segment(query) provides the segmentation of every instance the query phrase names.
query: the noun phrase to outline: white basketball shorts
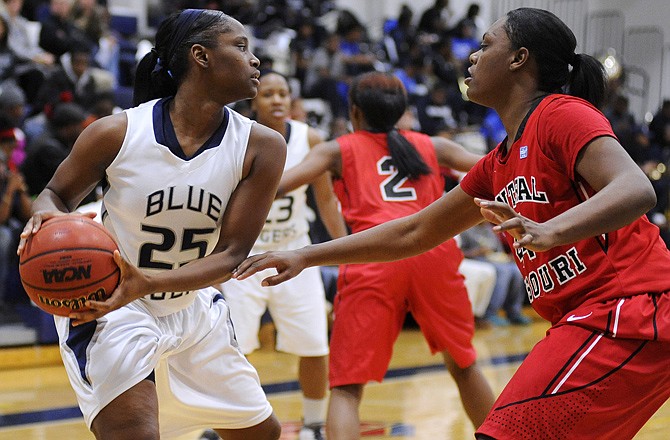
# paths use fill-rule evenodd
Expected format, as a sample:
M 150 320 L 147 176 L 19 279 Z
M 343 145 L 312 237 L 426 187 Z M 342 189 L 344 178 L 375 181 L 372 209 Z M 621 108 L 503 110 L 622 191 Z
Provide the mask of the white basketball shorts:
M 70 382 L 75 391 L 88 428 L 100 410 L 125 391 L 148 377 L 154 370 L 159 403 L 159 419 L 162 437 L 177 436 L 199 429 L 211 428 L 236 429 L 251 427 L 267 419 L 273 411 L 261 387 L 257 373 L 238 348 L 231 322 L 229 310 L 223 297 L 216 289 L 210 288 L 198 291 L 196 300 L 187 308 L 163 317 L 153 317 L 139 300 L 111 312 L 94 322 L 75 327 L 70 326 L 68 318 L 56 317 L 56 325 L 60 341 L 60 350 Z
M 248 354 L 261 346 L 258 337 L 261 317 L 268 308 L 277 331 L 277 350 L 303 357 L 313 357 L 324 356 L 329 353 L 327 330 L 327 313 L 325 293 L 319 267 L 311 267 L 304 270 L 296 277 L 276 286 L 266 287 L 261 286 L 261 280 L 276 272 L 272 269 L 260 272 L 245 280 L 230 280 L 221 286 L 230 309 L 239 346 L 243 353 Z M 289 249 L 295 249 L 309 244 L 309 237 L 291 242 Z

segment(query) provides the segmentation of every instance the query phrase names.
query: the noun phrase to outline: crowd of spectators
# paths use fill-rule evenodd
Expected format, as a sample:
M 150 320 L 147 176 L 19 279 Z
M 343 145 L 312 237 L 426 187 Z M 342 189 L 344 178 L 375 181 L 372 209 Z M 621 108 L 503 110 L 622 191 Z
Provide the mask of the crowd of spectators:
M 506 136 L 497 114 L 468 101 L 464 93 L 469 54 L 477 49 L 484 30 L 477 3 L 472 3 L 462 17 L 452 14 L 448 0 L 438 0 L 417 14 L 404 3 L 396 15 L 379 24 L 381 38 L 371 38 L 369 24 L 361 21 L 354 12 L 338 8 L 336 0 L 177 0 L 152 3 L 148 25 L 156 24 L 172 11 L 187 8 L 212 8 L 233 15 L 253 32 L 255 54 L 261 59 L 263 68 L 274 68 L 290 78 L 296 111 L 329 139 L 347 131 L 347 89 L 353 76 L 374 69 L 395 73 L 407 87 L 411 111 L 403 121 L 407 127 L 433 135 L 453 137 L 469 132 L 478 134 L 485 153 Z M 2 242 L 0 261 L 6 261 L 10 270 L 0 271 L 0 307 L 26 300 L 25 295 L 4 288 L 8 285 L 17 286 L 17 261 L 14 252 L 18 226 L 25 221 L 22 202 L 40 192 L 85 125 L 100 117 L 130 106 L 129 96 L 136 59 L 152 46 L 151 37 L 117 27 L 106 0 L 0 0 L 0 144 L 8 146 L 0 151 L 0 214 L 5 203 L 12 206 L 7 217 L 0 215 L 0 236 L 9 228 L 12 232 Z M 668 242 L 667 212 L 670 188 L 667 166 L 670 161 L 670 100 L 665 102 L 650 124 L 639 123 L 628 108 L 628 99 L 621 89 L 610 99 L 604 111 L 624 147 L 649 176 L 657 190 L 660 201 L 649 217 L 661 228 Z M 248 111 L 248 103 L 237 103 L 238 111 Z

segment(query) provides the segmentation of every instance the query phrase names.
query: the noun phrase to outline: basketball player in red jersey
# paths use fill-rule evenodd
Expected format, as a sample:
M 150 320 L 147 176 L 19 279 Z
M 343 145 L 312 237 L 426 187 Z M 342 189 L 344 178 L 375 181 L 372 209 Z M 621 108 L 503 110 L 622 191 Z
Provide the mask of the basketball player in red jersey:
M 381 381 L 387 371 L 394 343 L 401 329 L 408 309 L 419 324 L 433 353 L 442 352 L 445 364 L 457 383 L 465 409 L 476 427 L 482 423 L 493 402 L 493 394 L 475 362 L 476 354 L 471 342 L 474 329 L 474 319 L 462 276 L 458 271 L 463 255 L 452 238 L 425 254 L 401 262 L 385 264 L 344 265 L 340 267 L 330 347 L 329 384 L 332 389 L 326 426 L 330 440 L 359 437 L 358 409 L 365 384 L 371 380 Z M 334 189 L 341 203 L 343 216 L 351 230 L 355 232 L 416 212 L 443 195 L 444 182 L 439 167 L 446 166 L 467 172 L 481 157 L 446 139 L 393 128 L 407 108 L 406 91 L 398 77 L 382 73 L 370 73 L 357 78 L 351 86 L 351 121 L 355 132 L 315 147 L 300 164 L 287 171 L 280 182 L 279 194 L 294 190 L 329 171 L 335 176 Z M 427 272 L 422 268 L 440 266 L 442 270 Z
M 597 109 L 605 94 L 604 70 L 598 61 L 586 54 L 575 54 L 576 40 L 571 30 L 554 15 L 541 9 L 519 8 L 494 23 L 484 35 L 481 48 L 470 56 L 468 95 L 472 101 L 493 108 L 500 116 L 509 136 L 475 166 L 457 187 L 421 212 L 343 238 L 290 252 L 265 254 L 247 259 L 235 272 L 239 279 L 261 268 L 276 267 L 279 275 L 265 279 L 263 284 L 274 285 L 295 275 L 306 266 L 396 260 L 424 252 L 484 219 L 495 223 L 495 231 L 506 231 L 535 310 L 553 324 L 544 338 L 536 345 L 505 388 L 476 434 L 478 439 L 630 439 L 670 396 L 670 255 L 655 226 L 644 215 L 655 203 L 655 194 L 649 180 L 621 147 L 605 117 Z

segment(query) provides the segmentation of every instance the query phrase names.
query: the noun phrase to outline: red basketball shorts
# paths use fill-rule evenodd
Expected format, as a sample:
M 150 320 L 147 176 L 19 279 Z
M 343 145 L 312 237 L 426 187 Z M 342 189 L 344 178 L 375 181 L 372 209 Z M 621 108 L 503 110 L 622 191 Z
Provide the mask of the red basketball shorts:
M 477 432 L 500 440 L 575 439 L 631 439 L 654 413 L 670 396 L 670 300 L 667 293 L 660 295 L 644 295 L 588 306 L 571 313 L 548 331 L 546 337 L 535 346 L 503 391 L 483 424 Z
M 409 310 L 420 327 L 433 353 L 447 351 L 460 367 L 464 368 L 475 362 L 476 354 L 472 344 L 474 329 L 474 320 L 463 277 L 457 270 L 463 255 L 452 240 L 422 255 L 399 261 L 387 263 L 363 264 L 341 266 L 334 306 L 334 321 L 330 345 L 330 387 L 353 384 L 364 384 L 371 380 L 382 381 L 391 359 L 394 344 L 403 325 L 406 315 Z

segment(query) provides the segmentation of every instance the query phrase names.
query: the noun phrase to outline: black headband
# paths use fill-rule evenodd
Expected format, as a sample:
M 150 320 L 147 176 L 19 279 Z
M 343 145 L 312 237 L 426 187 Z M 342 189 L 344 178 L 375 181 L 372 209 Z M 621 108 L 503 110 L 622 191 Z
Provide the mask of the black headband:
M 177 49 L 193 26 L 196 20 L 204 13 L 205 9 L 185 9 L 180 14 L 175 24 L 175 33 L 170 43 L 163 52 L 165 57 L 161 58 L 157 58 L 156 65 L 152 73 L 157 73 L 164 69 L 168 69 L 167 71 L 168 75 L 172 76 L 169 66 Z

